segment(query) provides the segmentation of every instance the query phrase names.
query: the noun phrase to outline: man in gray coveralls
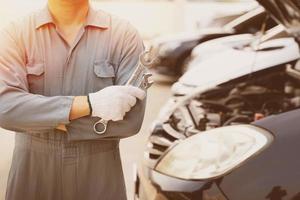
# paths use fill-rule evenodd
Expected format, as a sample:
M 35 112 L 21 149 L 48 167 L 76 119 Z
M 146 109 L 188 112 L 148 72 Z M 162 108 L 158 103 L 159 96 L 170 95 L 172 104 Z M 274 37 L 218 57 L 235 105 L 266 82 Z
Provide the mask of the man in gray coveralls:
M 136 30 L 127 22 L 102 11 L 97 11 L 90 7 L 88 0 L 48 0 L 48 4 L 45 8 L 11 24 L 1 32 L 0 39 L 0 126 L 16 132 L 14 155 L 8 181 L 6 196 L 7 200 L 112 200 L 119 200 L 126 199 L 126 194 L 118 146 L 120 138 L 128 137 L 137 133 L 142 124 L 145 107 L 145 92 L 135 87 L 125 85 L 133 71 L 143 50 L 143 43 Z M 107 131 L 102 135 L 96 134 L 93 129 L 94 124 L 100 118 L 111 121 L 108 125 Z

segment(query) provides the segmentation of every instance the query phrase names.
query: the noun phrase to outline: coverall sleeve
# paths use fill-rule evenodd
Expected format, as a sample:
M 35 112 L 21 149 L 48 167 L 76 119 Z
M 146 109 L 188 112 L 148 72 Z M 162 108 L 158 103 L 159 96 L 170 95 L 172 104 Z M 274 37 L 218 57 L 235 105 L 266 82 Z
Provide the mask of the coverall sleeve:
M 87 117 L 72 121 L 67 127 L 69 138 L 69 140 L 74 141 L 78 140 L 113 139 L 117 139 L 129 137 L 134 135 L 138 133 L 141 127 L 143 120 L 145 111 L 146 97 L 143 101 L 137 100 L 137 104 L 126 114 L 123 120 L 115 122 L 109 121 L 106 132 L 102 135 L 98 135 L 94 132 L 93 127 L 95 122 L 97 122 L 100 118 Z M 122 51 L 120 62 L 118 66 L 117 71 L 115 82 L 116 85 L 125 85 L 127 81 L 133 72 L 139 59 L 139 55 L 143 52 L 144 48 L 143 42 L 136 29 L 130 26 L 126 34 L 123 46 Z M 88 126 L 88 131 L 86 131 L 86 126 Z
M 26 56 L 24 48 L 21 41 L 17 36 L 17 32 L 13 25 L 0 32 L 0 127 L 13 131 L 21 132 L 46 131 L 54 128 L 61 124 L 65 124 L 69 123 L 69 115 L 74 97 L 68 96 L 62 96 L 48 97 L 40 95 L 32 94 L 29 91 L 27 78 L 26 61 Z

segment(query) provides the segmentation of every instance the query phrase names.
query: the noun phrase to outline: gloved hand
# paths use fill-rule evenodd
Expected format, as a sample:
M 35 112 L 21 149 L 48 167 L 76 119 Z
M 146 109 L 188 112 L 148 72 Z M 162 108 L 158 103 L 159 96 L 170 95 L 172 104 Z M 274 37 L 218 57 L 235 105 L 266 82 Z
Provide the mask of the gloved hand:
M 107 121 L 111 120 L 116 121 L 122 120 L 127 112 L 136 104 L 137 98 L 141 100 L 145 99 L 146 93 L 142 89 L 132 86 L 109 86 L 97 92 L 89 94 L 89 98 L 92 109 L 92 117 L 99 117 Z

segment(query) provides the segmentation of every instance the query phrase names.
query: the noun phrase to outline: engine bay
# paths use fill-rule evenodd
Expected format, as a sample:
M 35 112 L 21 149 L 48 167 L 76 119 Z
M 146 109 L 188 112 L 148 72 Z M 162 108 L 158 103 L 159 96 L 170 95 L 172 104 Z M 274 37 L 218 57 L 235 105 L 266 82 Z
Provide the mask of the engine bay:
M 300 80 L 288 74 L 286 68 L 279 68 L 268 70 L 251 75 L 232 82 L 221 85 L 202 94 L 197 98 L 193 99 L 187 107 L 197 130 L 202 131 L 217 127 L 237 124 L 250 123 L 270 115 L 285 112 L 299 107 L 300 103 Z M 174 115 L 172 121 L 173 127 L 178 129 L 176 122 L 181 120 Z
M 177 140 L 183 139 L 200 132 L 219 127 L 240 124 L 248 124 L 252 122 L 268 116 L 289 111 L 300 107 L 300 77 L 296 62 L 277 66 L 241 77 L 217 86 L 200 94 L 175 110 L 168 120 L 161 125 L 156 127 L 149 139 L 148 146 L 147 155 L 151 167 L 155 163 L 166 150 Z

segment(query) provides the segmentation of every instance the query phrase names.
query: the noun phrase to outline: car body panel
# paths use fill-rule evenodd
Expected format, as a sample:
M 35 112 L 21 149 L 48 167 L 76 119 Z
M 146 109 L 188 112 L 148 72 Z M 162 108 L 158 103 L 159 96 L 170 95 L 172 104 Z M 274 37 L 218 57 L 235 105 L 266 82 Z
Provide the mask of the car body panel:
M 215 86 L 220 84 L 245 75 L 251 73 L 258 71 L 281 64 L 290 62 L 299 58 L 300 57 L 298 45 L 293 38 L 280 38 L 278 39 L 270 40 L 260 44 L 258 48 L 262 50 L 256 51 L 254 46 L 252 49 L 251 44 L 245 45 L 244 42 L 242 47 L 236 46 L 227 46 L 222 44 L 218 45 L 217 44 L 212 48 L 220 48 L 220 52 L 214 55 L 210 55 L 207 59 L 205 59 L 185 73 L 172 87 L 173 94 L 182 95 L 192 92 L 195 88 L 199 86 L 203 88 L 206 84 L 210 87 Z M 274 48 L 274 50 L 263 51 L 263 49 L 271 49 Z M 232 36 L 228 39 L 232 40 Z M 236 39 L 240 41 L 240 38 Z M 248 40 L 249 43 L 252 40 Z
M 299 134 L 300 126 L 298 122 L 300 117 L 300 109 L 272 116 L 258 121 L 251 124 L 269 131 L 273 134 L 274 140 L 270 146 L 225 176 L 212 181 L 191 181 L 178 179 L 164 175 L 150 169 L 148 174 L 152 184 L 152 189 L 156 195 L 160 193 L 175 193 L 172 195 L 183 193 L 197 194 L 201 191 L 206 191 L 206 195 L 211 194 L 214 189 L 214 195 L 218 196 L 226 194 L 221 198 L 231 200 L 254 200 L 272 199 L 278 197 L 279 199 L 296 200 L 299 198 L 300 190 L 300 173 L 298 169 L 300 168 L 300 159 L 295 159 L 298 155 L 300 143 L 300 136 Z
M 223 50 L 227 50 L 229 48 L 241 47 L 253 43 L 259 39 L 262 42 L 272 39 L 285 37 L 289 37 L 285 30 L 285 29 L 282 25 L 278 25 L 267 31 L 264 35 L 260 36 L 260 34 L 254 35 L 256 34 L 241 34 L 223 37 L 207 41 L 207 42 L 202 43 L 194 48 L 191 54 L 192 60 L 193 58 L 195 59 L 194 63 L 190 63 L 191 66 L 188 67 L 192 68 L 195 64 L 196 67 L 199 62 L 199 61 L 203 60 L 211 55 L 214 55 Z
M 239 35 L 234 35 L 215 39 L 202 43 L 194 48 L 191 54 L 191 58 L 196 58 L 190 64 L 189 68 L 192 68 L 195 64 L 195 68 L 199 63 L 200 61 L 205 59 L 218 53 L 224 50 L 227 50 L 229 47 L 242 46 L 246 45 L 254 41 L 256 37 L 252 34 L 237 34 Z
M 293 199 L 300 194 L 300 160 L 298 159 L 300 143 L 300 133 L 299 135 L 300 126 L 299 122 L 300 116 L 300 109 L 298 109 L 293 111 L 277 115 L 271 116 L 262 120 L 252 123 L 255 125 L 265 129 L 273 133 L 275 138 L 272 145 L 254 158 L 250 160 L 246 164 L 235 170 L 230 174 L 224 177 L 219 185 L 222 190 L 230 200 L 249 200 L 272 199 L 272 196 L 277 195 L 278 199 Z M 280 198 L 280 193 L 283 196 Z
M 298 45 L 293 38 L 282 38 L 265 42 L 259 45 L 259 49 L 278 48 L 275 50 L 268 50 L 264 51 L 262 50 L 256 51 L 252 48 L 248 46 L 244 48 L 239 49 L 235 48 L 222 49 L 222 51 L 216 55 L 211 57 L 199 64 L 198 68 L 193 68 L 182 76 L 179 81 L 184 83 L 185 85 L 196 86 L 209 84 L 213 83 L 217 85 L 230 80 L 243 76 L 247 74 L 265 69 L 270 67 L 289 62 L 295 60 L 299 58 L 299 49 Z
M 215 27 L 217 28 L 208 28 L 202 29 L 198 31 L 192 32 L 180 32 L 178 33 L 161 36 L 157 38 L 156 38 L 151 41 L 152 45 L 157 46 L 162 45 L 165 43 L 169 43 L 169 42 L 173 43 L 177 43 L 186 42 L 197 40 L 203 36 L 203 35 L 212 34 L 216 34 L 229 33 L 233 30 L 229 28 L 227 29 L 221 28 Z

